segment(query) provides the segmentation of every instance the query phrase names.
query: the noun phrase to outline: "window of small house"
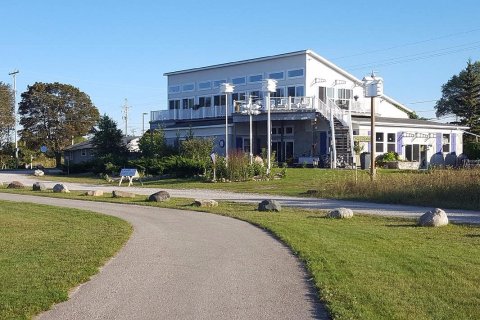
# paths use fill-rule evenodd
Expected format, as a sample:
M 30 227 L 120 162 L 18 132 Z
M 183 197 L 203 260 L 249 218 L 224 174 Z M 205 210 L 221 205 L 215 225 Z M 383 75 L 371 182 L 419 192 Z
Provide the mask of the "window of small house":
M 376 146 L 375 148 L 376 152 L 383 153 L 384 151 L 384 133 L 382 132 L 377 132 L 376 135 Z
M 443 152 L 447 152 L 446 153 L 450 152 L 450 134 L 443 134 Z
M 395 133 L 388 133 L 387 136 L 387 152 L 395 152 L 396 139 L 395 138 Z

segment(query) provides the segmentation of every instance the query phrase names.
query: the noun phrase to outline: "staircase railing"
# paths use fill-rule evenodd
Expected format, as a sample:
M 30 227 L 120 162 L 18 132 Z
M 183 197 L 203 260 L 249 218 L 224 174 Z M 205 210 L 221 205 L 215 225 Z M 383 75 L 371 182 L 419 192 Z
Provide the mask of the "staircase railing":
M 331 167 L 336 168 L 337 157 L 335 137 L 335 132 L 334 119 L 339 120 L 343 125 L 348 127 L 350 144 L 350 150 L 352 161 L 352 163 L 355 163 L 354 148 L 353 134 L 353 130 L 351 118 L 351 112 L 350 108 L 347 110 L 342 109 L 337 105 L 333 99 L 328 99 L 326 104 L 323 100 L 318 99 L 318 111 L 322 113 L 330 122 L 330 127 L 332 135 L 332 156 Z

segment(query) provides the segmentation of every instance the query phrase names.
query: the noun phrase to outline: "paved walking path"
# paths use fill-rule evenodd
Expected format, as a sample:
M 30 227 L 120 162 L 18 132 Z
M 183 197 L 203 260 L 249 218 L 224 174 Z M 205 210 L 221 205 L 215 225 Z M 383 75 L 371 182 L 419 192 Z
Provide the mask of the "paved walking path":
M 432 209 L 431 207 L 413 206 L 402 205 L 380 204 L 365 202 L 328 199 L 310 198 L 242 193 L 238 193 L 215 190 L 197 189 L 168 189 L 129 187 L 105 186 L 71 183 L 65 183 L 70 190 L 89 190 L 98 189 L 107 192 L 120 189 L 130 191 L 139 194 L 148 195 L 159 190 L 167 190 L 173 197 L 196 198 L 200 198 L 241 202 L 257 203 L 265 199 L 274 199 L 279 201 L 284 206 L 319 209 L 324 209 L 326 210 L 341 207 L 347 207 L 358 213 L 379 215 L 417 218 L 427 211 Z M 458 223 L 471 223 L 480 224 L 480 211 L 449 209 L 445 209 L 450 221 Z M 30 186 L 35 181 L 35 177 L 10 173 L 0 173 L 0 181 L 6 181 L 19 180 Z M 56 182 L 52 182 L 42 181 L 51 189 Z
M 128 205 L 40 197 L 0 193 L 0 199 L 5 200 L 27 202 L 86 209 L 116 216 L 129 221 L 134 227 L 134 233 L 123 249 L 90 281 L 77 288 L 69 300 L 40 315 L 40 320 L 59 319 L 209 319 L 328 319 L 328 314 L 319 302 L 303 267 L 289 249 L 262 230 L 242 221 L 206 213 Z

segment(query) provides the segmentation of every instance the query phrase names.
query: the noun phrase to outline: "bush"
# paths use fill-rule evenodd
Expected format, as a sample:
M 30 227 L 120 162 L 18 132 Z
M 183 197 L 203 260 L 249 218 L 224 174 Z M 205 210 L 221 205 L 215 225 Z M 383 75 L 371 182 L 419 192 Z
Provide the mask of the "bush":
M 375 161 L 377 166 L 383 166 L 388 162 L 397 161 L 400 159 L 398 154 L 395 152 L 391 151 L 376 157 L 376 161 Z
M 473 160 L 480 159 L 480 142 L 472 141 L 470 142 L 465 142 L 464 145 L 464 153 L 468 158 L 469 159 Z
M 162 161 L 164 166 L 164 173 L 168 173 L 176 175 L 178 177 L 192 177 L 196 175 L 200 175 L 204 173 L 206 169 L 205 164 L 201 161 L 188 158 L 181 156 L 175 155 L 163 159 Z
M 164 173 L 165 169 L 165 163 L 159 158 L 148 158 L 142 157 L 142 158 L 134 160 L 130 160 L 127 166 L 136 168 L 138 171 L 143 172 L 144 175 L 160 175 Z
M 66 173 L 68 172 L 72 174 L 83 173 L 92 172 L 96 164 L 92 161 L 87 161 L 89 162 L 84 162 L 76 164 L 71 164 L 63 165 L 62 170 L 62 171 Z

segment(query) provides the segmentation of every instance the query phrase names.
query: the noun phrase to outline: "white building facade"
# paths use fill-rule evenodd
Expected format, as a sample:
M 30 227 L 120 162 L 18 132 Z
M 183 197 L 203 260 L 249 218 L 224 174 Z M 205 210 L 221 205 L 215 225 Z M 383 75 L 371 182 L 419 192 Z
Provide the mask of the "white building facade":
M 151 111 L 150 125 L 152 129 L 163 127 L 168 142 L 173 143 L 193 132 L 196 137 L 211 137 L 215 139 L 215 152 L 225 154 L 226 138 L 231 149 L 248 152 L 251 143 L 255 154 L 259 154 L 263 148 L 267 149 L 267 134 L 266 95 L 262 90 L 262 84 L 265 79 L 277 80 L 277 91 L 270 94 L 272 148 L 276 153 L 277 160 L 281 162 L 297 163 L 314 159 L 336 159 L 335 163 L 351 164 L 354 160 L 354 144 L 364 151 L 371 151 L 370 134 L 370 98 L 364 98 L 362 81 L 310 50 L 304 50 L 284 54 L 167 73 L 168 81 L 168 106 L 166 110 Z M 377 154 L 394 151 L 407 160 L 418 161 L 425 165 L 449 154 L 462 154 L 462 137 L 464 128 L 435 122 L 409 119 L 412 110 L 387 96 L 374 99 L 377 120 L 375 146 Z M 249 138 L 249 117 L 241 113 L 251 98 L 254 103 L 261 105 L 261 114 L 253 117 L 253 140 Z M 234 84 L 234 92 L 227 97 L 219 91 L 222 83 Z M 228 123 L 228 135 L 224 136 L 226 112 Z

